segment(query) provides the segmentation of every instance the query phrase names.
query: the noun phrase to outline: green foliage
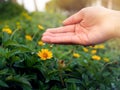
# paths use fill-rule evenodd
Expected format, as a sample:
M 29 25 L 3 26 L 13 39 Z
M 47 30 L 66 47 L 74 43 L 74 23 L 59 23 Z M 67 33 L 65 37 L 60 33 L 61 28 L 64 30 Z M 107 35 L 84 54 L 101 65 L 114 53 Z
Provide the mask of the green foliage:
M 119 54 L 120 56 L 120 50 L 119 52 L 120 47 L 120 43 L 117 42 L 120 42 L 119 38 L 117 39 L 111 40 L 106 43 L 107 48 L 109 49 L 109 53 L 105 53 L 105 54 L 109 54 L 110 58 L 114 60 L 119 60 L 120 58 Z M 114 54 L 114 55 L 111 54 L 115 53 Z
M 4 20 L 11 19 L 15 17 L 20 15 L 21 13 L 22 12 L 27 11 L 22 7 L 17 4 L 18 3 L 13 3 L 9 1 L 5 2 L 1 2 L 0 5 L 0 11 L 1 15 L 0 16 L 0 20 Z
M 109 58 L 110 54 L 104 54 L 107 52 L 107 48 L 103 45 L 99 45 L 94 47 L 85 47 L 78 45 L 73 46 L 71 45 L 52 45 L 45 43 L 38 44 L 38 43 L 41 39 L 42 35 L 47 28 L 60 26 L 62 21 L 65 17 L 59 14 L 45 13 L 40 13 L 40 12 L 29 14 L 24 12 L 18 17 L 14 18 L 14 19 L 1 24 L 0 27 L 0 89 L 3 90 L 99 90 L 103 90 L 120 89 L 119 85 L 120 81 L 119 74 L 120 69 L 119 66 L 119 62 L 120 61 Z M 36 54 L 43 49 L 48 49 L 53 53 L 53 57 L 49 59 L 43 60 Z M 26 35 L 28 35 L 31 37 L 27 38 L 26 39 Z M 92 57 L 95 55 L 99 55 L 94 58 Z M 108 58 L 105 62 L 104 58 Z M 38 27 L 40 24 L 42 28 Z M 94 50 L 97 52 L 92 52 Z

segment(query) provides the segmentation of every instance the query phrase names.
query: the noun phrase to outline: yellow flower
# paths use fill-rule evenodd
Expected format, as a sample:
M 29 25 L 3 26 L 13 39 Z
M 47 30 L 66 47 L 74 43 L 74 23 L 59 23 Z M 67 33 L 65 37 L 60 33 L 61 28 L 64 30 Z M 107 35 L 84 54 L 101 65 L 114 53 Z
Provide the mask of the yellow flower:
M 16 22 L 16 25 L 18 29 L 21 29 L 21 26 L 20 22 Z
M 92 48 L 97 49 L 98 49 L 98 45 L 96 45 Z
M 44 30 L 44 27 L 40 25 L 38 25 L 38 27 L 40 30 Z
M 10 28 L 6 27 L 2 29 L 2 31 L 8 33 L 8 34 L 12 34 L 12 30 Z
M 30 21 L 32 20 L 31 16 L 27 16 L 26 19 Z
M 38 45 L 42 46 L 46 43 L 43 43 L 41 40 L 40 42 L 39 40 Z
M 99 49 L 104 49 L 105 47 L 102 43 L 100 46 L 99 44 Z
M 93 55 L 92 58 L 94 60 L 98 60 L 98 62 L 101 58 L 101 57 L 97 55 Z
M 92 49 L 91 54 L 96 54 L 97 52 L 97 50 L 93 50 Z
M 84 53 L 85 52 L 88 52 L 88 49 L 87 48 L 83 48 Z
M 109 58 L 103 58 L 104 62 L 109 62 L 110 61 Z
M 98 45 L 95 45 L 94 48 L 97 49 L 104 49 L 106 47 L 102 44 Z
M 37 53 L 37 54 L 41 59 L 42 60 L 51 59 L 53 57 L 52 52 L 47 49 L 42 49 L 42 50 Z
M 29 15 L 27 14 L 29 13 L 23 12 L 22 15 L 24 17 L 28 20 L 30 20 L 28 21 L 32 20 L 31 16 Z
M 93 46 L 88 46 L 91 48 L 93 48 Z
M 26 40 L 32 41 L 32 37 L 29 35 L 27 35 L 25 36 Z
M 73 53 L 73 57 L 78 58 L 80 57 L 80 54 L 76 53 Z
M 16 25 L 20 25 L 20 22 L 16 22 Z

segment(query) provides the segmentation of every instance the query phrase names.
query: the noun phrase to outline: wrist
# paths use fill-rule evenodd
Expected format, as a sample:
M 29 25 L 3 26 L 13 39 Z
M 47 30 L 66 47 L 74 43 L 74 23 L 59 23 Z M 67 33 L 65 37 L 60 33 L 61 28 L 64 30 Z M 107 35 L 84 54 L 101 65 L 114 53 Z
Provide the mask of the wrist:
M 115 33 L 115 37 L 119 37 L 120 39 L 120 11 L 114 11 L 115 13 L 115 17 L 114 15 L 115 19 L 115 29 L 113 33 Z

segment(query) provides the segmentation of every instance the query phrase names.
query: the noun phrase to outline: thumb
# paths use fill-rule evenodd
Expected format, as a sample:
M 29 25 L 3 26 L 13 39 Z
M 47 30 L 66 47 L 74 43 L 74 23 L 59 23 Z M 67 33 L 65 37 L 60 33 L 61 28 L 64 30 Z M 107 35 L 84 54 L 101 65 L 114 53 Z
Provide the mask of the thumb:
M 82 11 L 80 11 L 75 14 L 69 17 L 65 20 L 63 21 L 63 25 L 67 25 L 79 23 L 81 21 L 83 17 L 83 15 Z

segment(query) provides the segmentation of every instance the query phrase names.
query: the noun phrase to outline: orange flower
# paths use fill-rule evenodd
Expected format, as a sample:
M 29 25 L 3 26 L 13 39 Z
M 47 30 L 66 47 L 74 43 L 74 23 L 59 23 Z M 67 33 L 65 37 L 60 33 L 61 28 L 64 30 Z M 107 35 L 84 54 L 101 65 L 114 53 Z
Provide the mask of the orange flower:
M 37 55 L 42 59 L 40 60 L 44 60 L 51 59 L 53 57 L 52 52 L 47 49 L 42 49 L 42 50 L 37 53 Z

